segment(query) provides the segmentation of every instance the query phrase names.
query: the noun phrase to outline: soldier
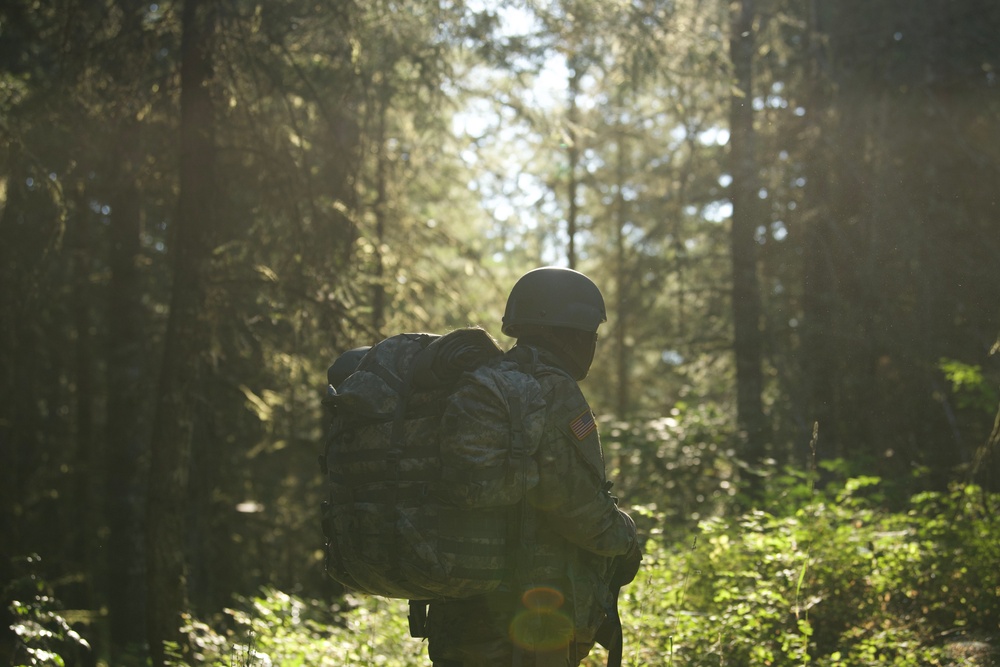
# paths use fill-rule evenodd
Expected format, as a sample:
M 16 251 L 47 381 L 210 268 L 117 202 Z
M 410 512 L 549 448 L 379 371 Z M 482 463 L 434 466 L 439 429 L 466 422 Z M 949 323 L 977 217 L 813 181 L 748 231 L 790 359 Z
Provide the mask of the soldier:
M 501 331 L 518 341 L 507 355 L 533 371 L 546 397 L 546 428 L 536 454 L 540 482 L 528 492 L 528 503 L 522 517 L 517 562 L 509 589 L 465 600 L 431 602 L 426 625 L 430 657 L 435 667 L 550 667 L 580 664 L 598 640 L 609 648 L 609 664 L 620 658 L 621 634 L 615 606 L 618 588 L 634 579 L 642 556 L 633 520 L 618 508 L 606 478 L 603 456 L 593 413 L 576 383 L 587 376 L 594 357 L 598 326 L 607 319 L 601 291 L 586 275 L 566 268 L 544 267 L 528 272 L 517 281 L 508 298 Z

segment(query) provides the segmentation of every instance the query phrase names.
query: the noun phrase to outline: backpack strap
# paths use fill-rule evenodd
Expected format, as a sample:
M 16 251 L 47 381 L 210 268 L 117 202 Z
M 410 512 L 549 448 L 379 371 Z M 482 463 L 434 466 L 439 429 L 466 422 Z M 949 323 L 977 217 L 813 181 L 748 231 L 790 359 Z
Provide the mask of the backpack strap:
M 427 638 L 427 611 L 430 600 L 408 600 L 408 606 L 409 610 L 408 617 L 408 625 L 410 636 L 414 638 Z
M 614 588 L 612 602 L 605 608 L 606 618 L 604 622 L 598 630 L 596 642 L 605 647 L 608 651 L 606 667 L 621 667 L 623 656 L 623 632 L 618 605 L 621 588 Z
M 393 392 L 401 396 L 405 396 L 408 379 L 400 378 L 381 364 L 374 364 L 364 369 L 382 379 Z

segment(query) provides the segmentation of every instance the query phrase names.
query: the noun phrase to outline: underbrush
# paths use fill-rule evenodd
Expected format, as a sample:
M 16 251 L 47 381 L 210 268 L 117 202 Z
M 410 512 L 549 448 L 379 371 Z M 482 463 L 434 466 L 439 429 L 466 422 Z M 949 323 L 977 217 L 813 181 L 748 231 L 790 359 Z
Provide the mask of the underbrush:
M 346 667 L 352 665 L 376 665 L 384 667 L 427 666 L 426 650 L 421 640 L 408 637 L 407 602 L 400 600 L 388 600 L 367 596 L 361 597 L 347 596 L 336 604 L 300 598 L 275 590 L 265 590 L 254 599 L 240 599 L 237 608 L 227 610 L 223 634 L 204 622 L 192 620 L 186 628 L 193 649 L 192 664 L 225 667 L 291 667 Z M 178 659 L 177 665 L 186 664 Z
M 889 512 L 879 507 L 879 479 L 860 477 L 824 493 L 817 492 L 783 513 L 751 511 L 729 518 L 706 518 L 680 540 L 664 540 L 662 518 L 647 510 L 642 524 L 653 525 L 639 577 L 623 593 L 619 605 L 625 632 L 625 664 L 705 666 L 752 665 L 837 667 L 947 665 L 944 644 L 961 636 L 1000 637 L 1000 498 L 973 486 L 956 486 L 948 493 L 925 493 L 914 497 L 904 512 Z M 224 636 L 200 622 L 188 628 L 197 650 L 196 663 L 216 665 L 380 665 L 398 667 L 429 664 L 423 642 L 406 636 L 406 602 L 347 597 L 339 606 L 299 599 L 276 591 L 266 591 L 257 599 L 241 601 L 240 610 L 231 610 Z M 585 665 L 604 665 L 605 653 L 597 648 Z
M 955 662 L 947 650 L 972 639 L 995 643 L 1000 639 L 1000 498 L 975 486 L 959 485 L 946 492 L 914 495 L 902 511 L 886 511 L 879 479 L 859 476 L 826 491 L 800 492 L 804 478 L 792 476 L 788 493 L 775 489 L 783 500 L 769 503 L 783 511 L 749 511 L 729 517 L 712 517 L 679 531 L 672 518 L 653 508 L 633 508 L 647 539 L 642 567 L 636 580 L 623 591 L 619 606 L 625 633 L 625 666 L 742 666 L 899 667 L 989 663 Z M 241 598 L 219 619 L 189 619 L 186 630 L 191 649 L 174 664 L 222 667 L 334 667 L 361 666 L 408 667 L 429 665 L 424 641 L 408 637 L 406 602 L 348 595 L 338 600 L 306 599 L 275 590 L 264 590 L 254 598 Z M 34 578 L 10 607 L 17 644 L 14 665 L 67 664 L 86 642 L 70 629 L 56 602 Z M 604 665 L 606 654 L 598 647 L 584 664 L 590 667 Z
M 704 520 L 686 541 L 669 544 L 650 540 L 640 580 L 623 594 L 623 625 L 628 628 L 626 665 L 818 665 L 829 667 L 880 665 L 914 666 L 945 665 L 944 645 L 959 636 L 1000 637 L 1000 516 L 1000 499 L 974 486 L 956 486 L 949 494 L 925 493 L 914 497 L 905 512 L 890 513 L 879 508 L 877 478 L 854 478 L 841 488 L 822 494 L 782 515 L 755 510 L 735 517 Z

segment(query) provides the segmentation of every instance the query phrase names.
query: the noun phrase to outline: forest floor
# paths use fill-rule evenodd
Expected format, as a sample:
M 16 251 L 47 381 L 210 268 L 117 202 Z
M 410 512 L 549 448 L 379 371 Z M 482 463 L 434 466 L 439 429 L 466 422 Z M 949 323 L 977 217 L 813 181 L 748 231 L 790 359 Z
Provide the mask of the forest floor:
M 946 643 L 946 654 L 953 662 L 949 664 L 955 667 L 1000 667 L 1000 647 L 984 639 L 965 639 Z

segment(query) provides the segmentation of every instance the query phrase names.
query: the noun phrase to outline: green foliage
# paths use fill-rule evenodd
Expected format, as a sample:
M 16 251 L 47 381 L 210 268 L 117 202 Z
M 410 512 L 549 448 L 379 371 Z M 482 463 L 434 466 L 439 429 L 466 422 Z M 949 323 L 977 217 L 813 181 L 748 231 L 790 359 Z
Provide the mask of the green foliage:
M 904 512 L 889 512 L 879 505 L 880 479 L 860 476 L 818 492 L 807 479 L 810 496 L 789 492 L 769 511 L 753 510 L 731 517 L 708 517 L 679 538 L 665 536 L 662 529 L 651 530 L 639 577 L 621 593 L 620 608 L 625 634 L 625 665 L 749 665 L 847 667 L 882 665 L 905 667 L 948 665 L 941 637 L 962 633 L 970 636 L 996 634 L 1000 612 L 1000 540 L 1000 497 L 973 486 L 956 486 L 948 492 L 915 495 Z M 384 665 L 395 667 L 427 664 L 422 643 L 407 636 L 405 602 L 347 596 L 339 607 L 266 589 L 260 597 L 240 601 L 239 610 L 228 610 L 227 630 L 222 634 L 197 621 L 187 626 L 199 665 Z M 598 647 L 583 664 L 593 667 L 604 664 L 605 652 Z M 664 512 L 645 508 L 645 520 L 669 521 Z
M 716 403 L 705 401 L 690 405 L 679 401 L 671 410 L 669 416 L 642 422 L 613 422 L 603 426 L 602 441 L 606 452 L 610 478 L 615 480 L 622 497 L 643 505 L 642 513 L 660 514 L 674 528 L 696 524 L 701 519 L 718 513 L 735 496 L 737 467 L 734 461 L 735 453 L 728 435 L 732 416 Z
M 385 667 L 414 667 L 426 664 L 425 650 L 420 641 L 408 636 L 406 601 L 347 596 L 336 606 L 313 599 L 304 599 L 267 588 L 257 598 L 240 598 L 238 608 L 226 610 L 225 630 L 219 630 L 193 618 L 184 629 L 194 650 L 193 664 L 217 667 L 268 667 L 272 665 L 320 667 L 345 667 L 353 665 L 377 665 Z
M 35 574 L 40 558 L 33 554 L 24 560 L 29 572 L 8 584 L 4 590 L 4 598 L 9 600 L 8 611 L 13 619 L 10 628 L 16 638 L 11 663 L 17 667 L 43 665 L 61 667 L 67 663 L 72 664 L 84 652 L 89 652 L 90 645 L 70 624 L 58 600 L 53 597 L 49 584 Z
M 982 367 L 978 365 L 971 365 L 952 359 L 941 359 L 938 365 L 949 382 L 956 399 L 956 403 L 959 408 L 970 408 L 993 415 L 1000 400 L 1000 395 L 995 385 L 988 382 L 983 373 Z
M 650 542 L 641 577 L 625 594 L 623 624 L 630 629 L 628 664 L 652 664 L 664 656 L 685 665 L 875 665 L 945 665 L 938 639 L 945 632 L 995 633 L 1000 605 L 1000 577 L 997 573 L 1000 523 L 995 511 L 999 498 L 973 486 L 956 487 L 948 493 L 929 493 L 914 497 L 905 513 L 885 512 L 871 497 L 881 482 L 874 478 L 856 478 L 837 488 L 817 493 L 807 502 L 784 505 L 771 512 L 754 510 L 735 517 L 706 519 L 685 543 Z

